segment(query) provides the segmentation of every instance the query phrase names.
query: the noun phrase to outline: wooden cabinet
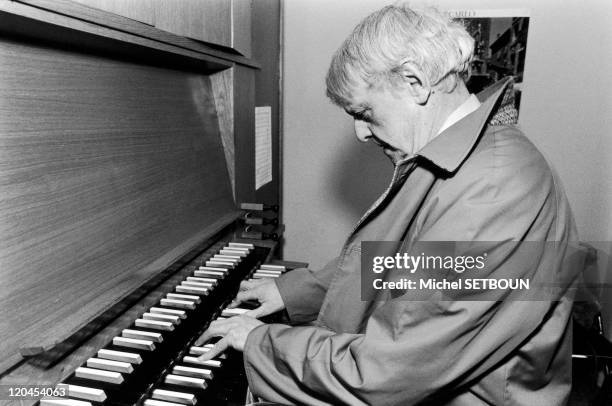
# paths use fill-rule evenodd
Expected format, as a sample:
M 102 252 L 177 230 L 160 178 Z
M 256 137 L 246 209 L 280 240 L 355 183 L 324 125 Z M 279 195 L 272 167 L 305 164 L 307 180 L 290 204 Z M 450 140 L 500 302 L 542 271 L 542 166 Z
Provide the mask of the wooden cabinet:
M 247 57 L 251 57 L 251 18 L 252 0 L 155 0 L 154 6 L 155 12 L 155 27 L 179 35 L 205 42 L 230 48 Z
M 119 15 L 154 26 L 162 30 L 181 36 L 232 49 L 244 56 L 250 58 L 252 54 L 251 33 L 253 0 L 71 0 L 77 3 Z
M 72 0 L 72 1 L 86 5 L 90 7 L 113 13 L 138 21 L 151 25 L 155 25 L 155 13 L 153 0 Z
M 9 221 L 6 235 L 0 235 L 0 279 L 9 289 L 0 289 L 0 385 L 39 381 L 56 384 L 91 355 L 93 340 L 104 346 L 116 333 L 93 339 L 74 349 L 194 254 L 196 245 L 209 246 L 237 216 L 236 202 L 262 202 L 276 206 L 280 197 L 279 156 L 273 156 L 274 180 L 256 191 L 254 186 L 254 106 L 272 106 L 273 151 L 278 154 L 280 142 L 278 132 L 280 0 L 227 0 L 218 4 L 231 5 L 203 15 L 200 27 L 204 35 L 204 21 L 214 21 L 228 44 L 263 61 L 261 65 L 227 48 L 222 50 L 159 29 L 142 22 L 144 9 L 123 6 L 154 5 L 156 0 L 0 0 L 0 174 L 10 199 L 0 199 L 0 211 Z M 23 358 L 52 348 L 30 363 Z M 45 369 L 59 355 L 67 358 Z M 88 295 L 76 295 L 71 292 L 89 292 Z
M 232 35 L 232 43 L 231 47 L 246 57 L 252 57 L 252 26 L 253 4 L 253 0 L 231 0 L 232 4 L 232 17 L 231 21 Z

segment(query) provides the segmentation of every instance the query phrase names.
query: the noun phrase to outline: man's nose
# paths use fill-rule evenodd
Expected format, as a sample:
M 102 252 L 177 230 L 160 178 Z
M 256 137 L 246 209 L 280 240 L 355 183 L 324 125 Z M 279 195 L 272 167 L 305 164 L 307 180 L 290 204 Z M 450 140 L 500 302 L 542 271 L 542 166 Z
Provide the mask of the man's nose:
M 367 142 L 372 136 L 372 134 L 366 122 L 359 120 L 355 120 L 354 123 L 356 137 L 362 142 Z

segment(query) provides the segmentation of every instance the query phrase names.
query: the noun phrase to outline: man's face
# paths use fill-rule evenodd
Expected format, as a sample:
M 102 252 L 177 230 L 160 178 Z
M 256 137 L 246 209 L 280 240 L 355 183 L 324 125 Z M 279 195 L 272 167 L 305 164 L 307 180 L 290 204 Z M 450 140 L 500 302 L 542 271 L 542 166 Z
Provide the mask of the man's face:
M 415 152 L 415 139 L 420 118 L 419 109 L 408 89 L 398 89 L 383 85 L 364 87 L 353 89 L 351 103 L 345 107 L 346 112 L 354 118 L 355 132 L 358 139 L 363 142 L 371 140 L 378 144 L 392 161 L 396 162 Z

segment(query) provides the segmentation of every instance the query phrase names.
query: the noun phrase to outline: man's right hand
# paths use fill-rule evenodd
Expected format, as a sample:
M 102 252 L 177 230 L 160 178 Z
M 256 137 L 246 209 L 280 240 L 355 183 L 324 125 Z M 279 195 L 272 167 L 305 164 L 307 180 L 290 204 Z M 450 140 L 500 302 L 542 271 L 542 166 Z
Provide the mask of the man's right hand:
M 259 307 L 244 314 L 251 317 L 258 318 L 277 312 L 284 309 L 285 305 L 276 284 L 273 279 L 264 278 L 266 279 L 258 279 L 247 281 L 243 281 L 240 286 L 239 292 L 234 300 L 227 308 L 235 308 L 245 301 L 252 300 L 256 300 L 260 303 Z

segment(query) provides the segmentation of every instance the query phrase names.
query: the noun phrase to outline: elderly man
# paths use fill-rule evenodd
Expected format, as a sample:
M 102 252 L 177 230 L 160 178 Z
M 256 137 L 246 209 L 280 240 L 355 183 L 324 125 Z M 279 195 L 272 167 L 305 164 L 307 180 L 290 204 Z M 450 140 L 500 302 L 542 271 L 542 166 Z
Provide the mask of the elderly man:
M 356 136 L 362 141 L 373 140 L 393 162 L 395 170 L 388 188 L 359 221 L 337 258 L 320 271 L 294 270 L 275 281 L 245 282 L 234 304 L 256 298 L 261 305 L 246 316 L 213 322 L 199 341 L 203 342 L 214 336 L 223 337 L 205 358 L 211 358 L 229 346 L 243 351 L 248 379 L 253 392 L 265 399 L 285 404 L 409 405 L 413 404 L 488 405 L 560 405 L 566 401 L 570 387 L 571 295 L 562 294 L 549 300 L 511 301 L 496 296 L 494 301 L 446 300 L 437 302 L 409 300 L 411 293 L 385 301 L 362 301 L 360 295 L 361 241 L 400 241 L 403 248 L 420 241 L 555 241 L 565 244 L 575 238 L 573 219 L 565 196 L 544 158 L 515 126 L 516 113 L 506 96 L 508 81 L 498 83 L 477 96 L 469 93 L 464 83 L 473 53 L 473 40 L 462 26 L 433 10 L 415 11 L 403 6 L 387 6 L 364 19 L 334 55 L 327 77 L 327 96 L 354 118 Z M 493 272 L 510 269 L 514 272 L 539 272 L 556 260 L 543 253 L 526 258 L 511 250 L 496 254 Z M 256 318 L 285 308 L 295 326 L 261 323 Z

